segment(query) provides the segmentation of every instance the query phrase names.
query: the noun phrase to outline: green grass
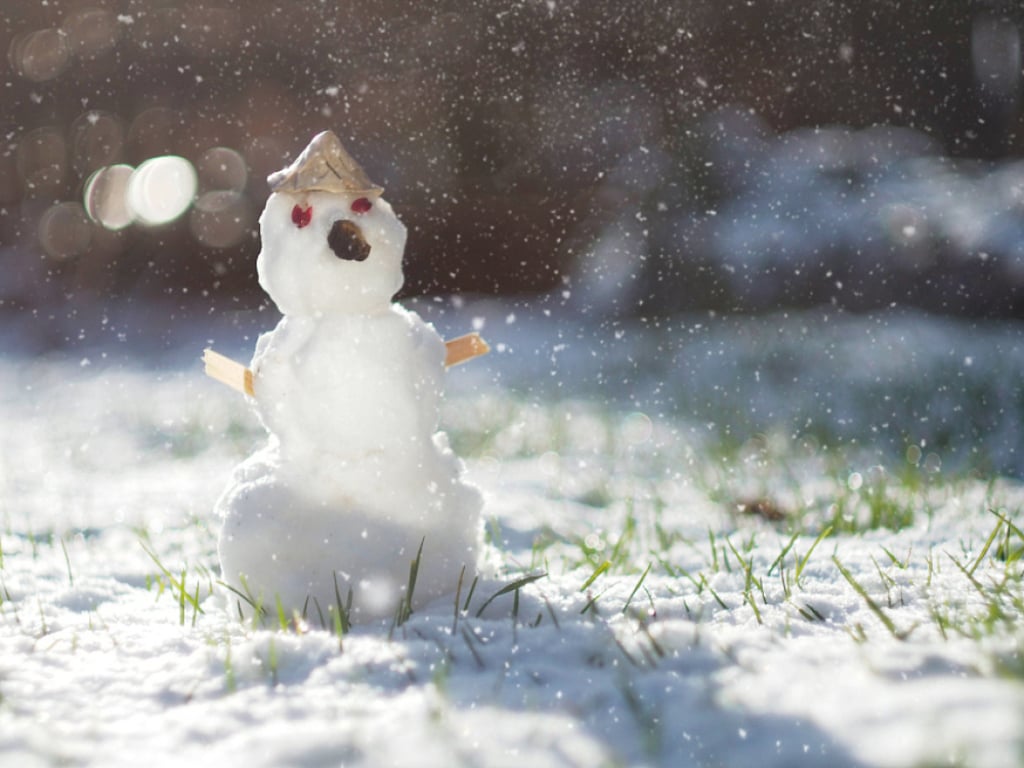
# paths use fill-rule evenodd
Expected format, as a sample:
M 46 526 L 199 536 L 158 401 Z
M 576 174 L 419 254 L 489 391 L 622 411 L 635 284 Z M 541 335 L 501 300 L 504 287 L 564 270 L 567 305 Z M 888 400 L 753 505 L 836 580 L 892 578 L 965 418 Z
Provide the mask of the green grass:
M 764 608 L 788 603 L 797 618 L 814 624 L 829 620 L 819 609 L 808 574 L 814 562 L 814 584 L 832 569 L 891 638 L 905 642 L 921 629 L 916 621 L 899 621 L 900 610 L 912 600 L 929 599 L 929 588 L 936 573 L 933 552 L 889 544 L 883 536 L 876 555 L 868 556 L 869 571 L 852 571 L 842 554 L 845 545 L 870 533 L 900 532 L 917 526 L 927 530 L 940 503 L 964 496 L 970 477 L 941 476 L 910 461 L 890 472 L 878 466 L 853 472 L 842 453 L 820 451 L 812 458 L 825 482 L 816 483 L 817 495 L 806 499 L 800 496 L 801 474 L 795 464 L 810 458 L 783 446 L 762 450 L 753 466 L 762 479 L 760 495 L 732 490 L 750 480 L 734 469 L 722 469 L 737 453 L 712 459 L 708 464 L 719 469 L 702 475 L 707 496 L 721 505 L 732 527 L 707 527 L 704 545 L 692 541 L 688 529 L 675 529 L 658 511 L 667 505 L 656 498 L 648 502 L 653 514 L 638 508 L 632 497 L 610 498 L 608 508 L 622 508 L 620 528 L 566 538 L 546 529 L 535 539 L 531 563 L 557 564 L 567 573 L 578 573 L 587 600 L 581 613 L 597 615 L 613 584 L 634 573 L 622 611 L 626 613 L 651 575 L 668 576 L 671 595 L 711 600 L 712 607 L 731 612 L 746 608 L 758 624 L 765 624 Z M 947 606 L 937 602 L 930 608 L 931 626 L 943 636 L 1013 635 L 1024 618 L 1020 562 L 1024 557 L 1024 534 L 1009 514 L 994 513 L 995 523 L 985 541 L 965 545 L 971 554 L 951 561 L 981 600 L 981 607 Z M 739 576 L 737 601 L 712 588 L 713 580 L 722 576 Z M 757 531 L 771 528 L 785 535 L 773 553 Z M 871 639 L 870 626 L 851 623 L 847 631 L 861 643 Z M 694 569 L 691 557 L 680 558 L 680 551 L 699 551 L 701 564 Z M 744 508 L 733 500 L 744 497 L 751 501 Z M 967 511 L 967 515 L 988 514 L 983 510 Z M 655 611 L 655 598 L 649 592 L 651 610 Z M 765 489 L 781 488 L 781 497 Z M 974 577 L 984 569 L 987 578 Z
M 477 618 L 481 617 L 488 606 L 498 598 L 512 592 L 514 601 L 518 602 L 519 596 L 519 590 L 526 586 L 546 577 L 546 573 L 528 575 L 516 579 L 500 588 L 489 597 L 480 605 L 475 614 Z
M 948 552 L 943 553 L 974 592 L 976 599 L 971 602 L 952 603 L 935 597 L 931 604 L 931 616 L 945 638 L 952 633 L 978 641 L 997 636 L 1015 636 L 1024 641 L 1021 628 L 1024 617 L 1024 532 L 1004 511 L 990 510 L 997 522 L 973 561 L 968 561 Z M 994 551 L 991 547 L 998 542 Z
M 830 509 L 831 515 L 829 523 L 836 532 L 854 534 L 871 530 L 884 529 L 898 531 L 913 525 L 922 511 L 929 513 L 926 500 L 919 493 L 917 484 L 893 483 L 883 471 L 876 471 L 876 478 L 863 482 L 860 473 L 852 473 L 846 484 L 847 492 L 838 491 Z
M 200 603 L 215 590 L 212 574 L 203 566 L 194 566 L 192 576 L 193 585 L 189 583 L 190 574 L 188 564 L 184 563 L 181 567 L 180 575 L 166 567 L 146 536 L 140 535 L 139 542 L 140 546 L 158 568 L 159 573 L 147 577 L 147 588 L 157 590 L 157 600 L 165 591 L 169 591 L 177 604 L 179 625 L 185 626 L 186 616 L 191 611 L 191 626 L 195 627 L 199 615 L 204 613 Z
M 836 567 L 844 578 L 854 590 L 864 601 L 869 609 L 879 620 L 890 634 L 897 640 L 904 640 L 908 638 L 915 627 L 910 627 L 906 629 L 898 629 L 895 623 L 882 609 L 861 584 L 842 563 L 837 556 L 833 555 L 832 560 Z M 866 640 L 866 634 L 860 624 L 855 624 L 850 632 L 859 641 Z
M 409 575 L 406 588 L 396 608 L 395 615 L 389 633 L 389 638 L 393 636 L 394 631 L 406 623 L 413 614 L 413 601 L 418 574 L 421 566 L 425 536 L 420 544 L 416 555 L 410 563 L 409 570 Z
M 71 564 L 64 537 L 60 537 L 60 541 L 67 572 L 69 586 L 74 586 L 74 581 Z

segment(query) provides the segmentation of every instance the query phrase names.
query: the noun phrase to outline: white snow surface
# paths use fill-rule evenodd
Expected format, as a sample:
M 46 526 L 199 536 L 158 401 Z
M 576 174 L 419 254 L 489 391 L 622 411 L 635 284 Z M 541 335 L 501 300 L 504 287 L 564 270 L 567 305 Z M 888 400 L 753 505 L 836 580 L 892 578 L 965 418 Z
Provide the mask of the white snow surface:
M 261 428 L 240 397 L 205 378 L 189 357 L 211 339 L 199 337 L 168 353 L 162 368 L 114 345 L 79 356 L 6 356 L 0 370 L 0 497 L 3 501 L 0 577 L 0 765 L 591 766 L 1020 764 L 1024 751 L 1024 701 L 1018 628 L 967 638 L 950 629 L 945 638 L 931 615 L 937 604 L 962 617 L 982 609 L 978 590 L 953 561 L 974 562 L 996 522 L 990 507 L 1020 522 L 1024 490 L 1015 480 L 982 476 L 924 485 L 912 526 L 828 537 L 814 549 L 789 600 L 780 580 L 813 545 L 815 527 L 795 539 L 780 568 L 770 569 L 792 534 L 760 517 L 736 515 L 733 500 L 751 492 L 815 506 L 834 472 L 812 446 L 785 448 L 786 461 L 773 459 L 771 435 L 735 434 L 751 443 L 727 463 L 714 460 L 698 426 L 656 405 L 679 381 L 642 376 L 625 358 L 588 367 L 586 350 L 541 393 L 539 347 L 549 319 L 492 304 L 434 318 L 458 327 L 478 315 L 495 353 L 451 372 L 443 419 L 486 497 L 487 559 L 500 576 L 475 588 L 468 611 L 455 610 L 454 592 L 425 605 L 391 633 L 387 624 L 358 625 L 340 640 L 313 620 L 303 634 L 238 621 L 217 581 L 215 501 L 233 467 L 264 440 Z M 605 400 L 588 394 L 595 377 L 627 369 L 636 384 Z M 637 529 L 615 566 L 586 584 L 596 569 L 581 553 L 609 560 L 631 518 Z M 905 639 L 898 639 L 840 573 L 833 556 L 848 570 Z M 853 487 L 882 471 L 853 459 L 838 472 Z M 766 596 L 754 591 L 757 615 L 746 600 L 751 587 L 730 546 L 749 560 Z M 988 555 L 972 576 L 984 586 L 998 580 L 1001 564 Z M 547 576 L 494 598 L 480 616 L 477 610 L 506 583 L 539 572 Z M 169 584 L 184 572 L 188 592 L 199 589 L 199 613 Z M 640 349 L 658 348 L 658 330 L 631 331 Z M 220 348 L 231 338 L 231 327 L 210 330 Z M 864 327 L 850 320 L 850 339 L 863 337 Z

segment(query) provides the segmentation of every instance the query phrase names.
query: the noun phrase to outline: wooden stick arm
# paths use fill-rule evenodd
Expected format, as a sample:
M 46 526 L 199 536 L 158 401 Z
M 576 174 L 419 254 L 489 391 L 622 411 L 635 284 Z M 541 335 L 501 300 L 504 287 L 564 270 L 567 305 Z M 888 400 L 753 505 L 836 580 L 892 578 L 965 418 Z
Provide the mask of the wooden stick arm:
M 252 371 L 243 365 L 208 348 L 204 352 L 203 358 L 205 374 L 243 394 L 254 397 L 253 378 Z
M 488 353 L 491 348 L 478 333 L 474 332 L 445 342 L 446 349 L 445 367 L 451 367 Z
M 249 397 L 255 397 L 252 371 L 243 365 L 208 348 L 204 350 L 203 358 L 205 373 L 212 378 Z M 449 367 L 463 363 L 489 352 L 489 347 L 479 334 L 474 332 L 445 342 L 446 348 L 445 366 Z

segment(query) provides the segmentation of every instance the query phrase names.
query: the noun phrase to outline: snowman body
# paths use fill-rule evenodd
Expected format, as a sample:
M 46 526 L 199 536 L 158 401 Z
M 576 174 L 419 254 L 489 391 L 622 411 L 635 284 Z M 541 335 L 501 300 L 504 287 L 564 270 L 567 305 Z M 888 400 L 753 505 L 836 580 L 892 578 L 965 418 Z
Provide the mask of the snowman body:
M 418 602 L 455 591 L 462 568 L 474 573 L 479 543 L 480 493 L 461 480 L 461 464 L 438 429 L 446 347 L 432 326 L 390 300 L 401 285 L 405 229 L 385 200 L 360 196 L 360 190 L 283 190 L 272 194 L 260 219 L 262 250 L 256 262 L 260 283 L 285 315 L 275 329 L 260 336 L 251 365 L 256 409 L 271 438 L 268 445 L 240 466 L 217 505 L 224 522 L 218 546 L 224 581 L 254 602 L 274 611 L 278 600 L 286 611 L 325 616 L 351 591 L 354 620 L 393 615 L 407 588 L 411 561 L 423 544 L 414 597 Z
M 414 452 L 406 449 L 429 440 L 438 427 L 445 349 L 439 335 L 416 315 L 396 306 L 371 315 L 343 315 L 318 318 L 285 316 L 273 331 L 260 336 L 252 363 L 259 412 L 264 425 L 281 440 L 289 459 L 319 462 L 357 462 L 376 454 L 389 454 L 396 462 Z

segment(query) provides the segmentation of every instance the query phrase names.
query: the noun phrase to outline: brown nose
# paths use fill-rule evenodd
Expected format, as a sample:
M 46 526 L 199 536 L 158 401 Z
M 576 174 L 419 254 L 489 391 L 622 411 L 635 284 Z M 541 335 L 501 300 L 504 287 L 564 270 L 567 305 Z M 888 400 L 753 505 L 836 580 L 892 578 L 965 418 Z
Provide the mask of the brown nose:
M 367 259 L 370 253 L 370 246 L 365 240 L 359 227 L 353 222 L 346 220 L 337 220 L 332 226 L 327 239 L 329 246 L 337 257 L 344 260 L 361 262 Z

